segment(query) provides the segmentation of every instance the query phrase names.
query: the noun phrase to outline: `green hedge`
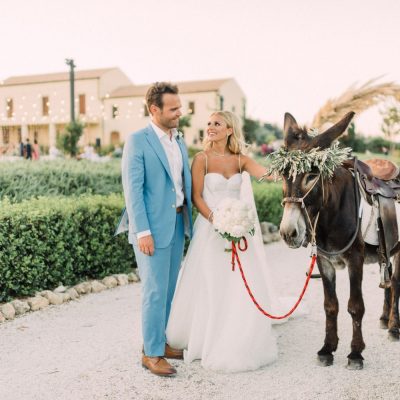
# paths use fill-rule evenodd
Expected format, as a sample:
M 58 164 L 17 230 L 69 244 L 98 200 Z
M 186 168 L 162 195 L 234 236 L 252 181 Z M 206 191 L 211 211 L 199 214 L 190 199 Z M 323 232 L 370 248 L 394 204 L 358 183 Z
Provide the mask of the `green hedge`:
M 30 161 L 4 162 L 0 163 L 0 199 L 7 197 L 12 202 L 17 202 L 34 197 L 45 196 L 56 196 L 63 195 L 65 196 L 87 194 L 86 193 L 106 195 L 112 193 L 121 193 L 122 189 L 120 171 L 120 160 L 116 160 L 104 163 L 96 163 L 84 160 L 79 161 L 73 160 L 66 160 L 58 161 L 42 161 L 34 162 Z
M 130 271 L 134 266 L 134 254 L 125 234 L 112 237 L 123 205 L 123 197 L 117 193 L 106 196 L 90 195 L 75 197 L 51 197 L 27 200 L 14 204 L 4 199 L 0 204 L 0 302 L 16 297 L 29 296 L 40 290 L 52 289 L 60 284 L 72 285 L 87 279 L 101 278 L 109 274 Z M 281 183 L 253 183 L 255 198 L 260 221 L 271 221 L 278 226 L 282 215 L 281 198 Z M 194 209 L 194 216 L 198 214 Z
M 13 298 L 33 295 L 35 291 L 54 288 L 60 284 L 72 285 L 86 279 L 99 278 L 112 274 L 131 271 L 134 266 L 134 253 L 125 236 L 112 237 L 123 205 L 123 197 L 115 194 L 107 196 L 82 196 L 78 198 L 42 198 L 14 204 L 4 201 L 0 203 L 0 302 Z
M 258 215 L 260 221 L 267 221 L 271 222 L 276 225 L 279 226 L 281 218 L 283 213 L 283 209 L 281 205 L 282 197 L 282 182 L 269 182 L 261 183 L 253 182 L 253 186 L 254 194 Z

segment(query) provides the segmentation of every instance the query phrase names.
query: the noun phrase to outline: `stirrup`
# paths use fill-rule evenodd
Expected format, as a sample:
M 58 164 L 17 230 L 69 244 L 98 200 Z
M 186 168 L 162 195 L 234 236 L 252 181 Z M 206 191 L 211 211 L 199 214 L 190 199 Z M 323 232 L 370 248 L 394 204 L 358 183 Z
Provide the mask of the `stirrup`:
M 379 288 L 386 289 L 391 287 L 391 280 L 389 276 L 389 274 L 388 265 L 385 263 L 381 263 L 380 266 L 380 281 Z

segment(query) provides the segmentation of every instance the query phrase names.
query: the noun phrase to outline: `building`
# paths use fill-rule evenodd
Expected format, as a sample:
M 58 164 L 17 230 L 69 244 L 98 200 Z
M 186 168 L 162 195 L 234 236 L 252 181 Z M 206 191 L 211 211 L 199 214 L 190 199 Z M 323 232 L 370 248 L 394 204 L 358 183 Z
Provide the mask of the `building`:
M 178 82 L 183 114 L 190 117 L 190 127 L 185 128 L 185 141 L 188 146 L 194 146 L 199 145 L 204 136 L 209 115 L 214 111 L 223 109 L 232 111 L 243 118 L 245 114 L 246 100 L 243 92 L 234 79 Z M 144 99 L 149 85 L 138 86 L 130 85 L 115 90 L 105 101 L 105 130 L 111 143 L 123 142 L 129 133 L 145 126 L 150 121 Z
M 0 147 L 4 149 L 16 147 L 19 142 L 29 138 L 32 143 L 35 138 L 44 149 L 56 145 L 58 136 L 70 119 L 70 97 L 69 72 L 40 75 L 10 77 L 0 83 Z M 134 85 L 126 75 L 118 68 L 75 71 L 75 116 L 86 124 L 80 144 L 106 145 L 123 143 L 128 134 L 147 125 L 149 118 L 145 105 L 144 97 L 149 85 Z M 206 125 L 209 114 L 213 111 L 221 109 L 231 110 L 244 118 L 246 104 L 245 95 L 234 79 L 178 82 L 184 114 L 190 116 L 190 127 L 185 129 L 185 140 L 188 145 L 199 145 L 204 135 Z

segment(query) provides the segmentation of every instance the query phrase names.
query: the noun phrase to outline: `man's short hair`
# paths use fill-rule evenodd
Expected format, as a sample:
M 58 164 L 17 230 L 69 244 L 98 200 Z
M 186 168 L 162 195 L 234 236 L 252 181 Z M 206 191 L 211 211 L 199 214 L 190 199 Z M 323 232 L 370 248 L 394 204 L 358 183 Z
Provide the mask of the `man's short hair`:
M 151 85 L 146 94 L 146 103 L 149 113 L 150 111 L 150 106 L 155 105 L 161 109 L 163 108 L 163 103 L 162 98 L 163 94 L 178 94 L 178 87 L 168 82 L 156 82 Z

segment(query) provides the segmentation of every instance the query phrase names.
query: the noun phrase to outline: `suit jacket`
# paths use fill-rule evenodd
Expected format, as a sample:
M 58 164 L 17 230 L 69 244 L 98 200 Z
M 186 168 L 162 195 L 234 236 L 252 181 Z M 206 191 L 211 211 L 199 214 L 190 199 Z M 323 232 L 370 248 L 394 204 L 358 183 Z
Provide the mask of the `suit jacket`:
M 149 126 L 130 135 L 125 143 L 122 158 L 122 179 L 125 201 L 125 207 L 116 231 L 117 234 L 129 229 L 129 242 L 133 244 L 137 242 L 136 236 L 138 232 L 151 230 L 156 248 L 166 248 L 172 240 L 175 231 L 176 213 L 176 194 L 172 174 L 170 170 L 167 157 L 160 141 L 150 124 Z M 187 152 L 183 139 L 176 137 L 182 155 L 183 163 L 183 186 L 185 198 L 184 210 L 185 232 L 190 238 L 192 233 L 191 177 Z

